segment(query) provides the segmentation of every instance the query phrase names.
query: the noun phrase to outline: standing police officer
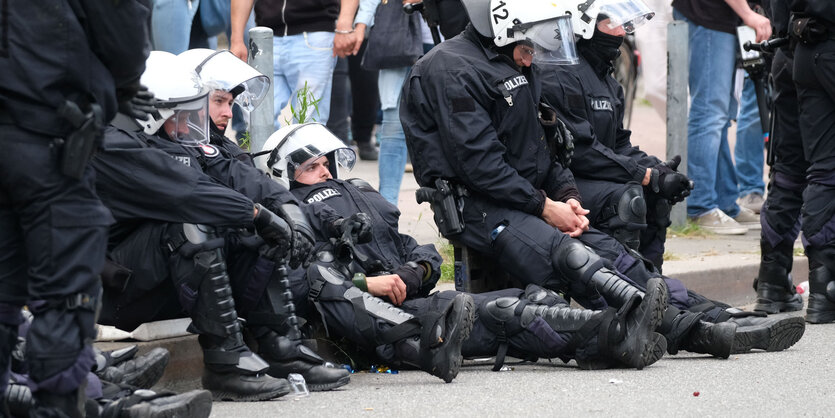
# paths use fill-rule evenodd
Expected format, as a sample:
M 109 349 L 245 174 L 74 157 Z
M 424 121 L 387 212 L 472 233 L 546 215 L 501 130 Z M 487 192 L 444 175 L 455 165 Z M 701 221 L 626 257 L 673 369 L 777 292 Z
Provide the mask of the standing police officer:
M 35 317 L 28 335 L 27 351 L 39 414 L 83 416 L 85 377 L 94 361 L 90 342 L 95 335 L 94 325 L 101 289 L 98 277 L 104 262 L 110 213 L 100 202 L 93 187 L 93 170 L 86 167 L 88 158 L 99 142 L 102 127 L 122 108 L 130 112 L 129 100 L 137 93 L 146 55 L 148 7 L 137 1 L 86 0 L 4 2 L 0 30 L 0 143 L 5 151 L 0 161 L 0 266 L 0 389 L 6 386 L 10 351 L 14 345 L 21 307 L 26 303 Z
M 799 124 L 802 135 L 804 153 L 810 165 L 806 172 L 808 184 L 803 194 L 802 231 L 807 242 L 806 251 L 809 261 L 809 276 L 810 293 L 806 321 L 813 323 L 835 322 L 835 205 L 831 204 L 835 197 L 835 58 L 835 2 L 828 0 L 795 0 L 792 4 L 793 17 L 790 30 L 799 42 L 794 53 L 793 79 L 796 85 L 799 107 Z
M 798 117 L 799 110 L 797 89 L 793 80 L 793 64 L 794 50 L 793 45 L 787 44 L 776 49 L 772 62 L 771 75 L 773 96 L 772 123 L 768 155 L 770 167 L 768 193 L 761 214 L 761 263 L 754 285 L 757 295 L 757 301 L 754 310 L 770 313 L 799 310 L 803 308 L 803 298 L 796 293 L 791 276 L 793 261 L 794 243 L 800 231 L 800 218 L 804 191 L 807 187 L 806 172 L 810 165 L 804 154 L 802 137 Z M 774 27 L 773 32 L 777 38 L 786 38 L 789 34 L 790 8 L 791 0 L 772 0 L 764 7 Z

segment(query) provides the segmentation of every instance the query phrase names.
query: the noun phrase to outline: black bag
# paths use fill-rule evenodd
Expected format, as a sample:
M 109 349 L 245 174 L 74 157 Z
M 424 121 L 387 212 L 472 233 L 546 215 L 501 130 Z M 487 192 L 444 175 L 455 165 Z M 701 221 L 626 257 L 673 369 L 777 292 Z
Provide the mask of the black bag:
M 366 50 L 362 58 L 361 67 L 367 70 L 373 70 L 408 67 L 414 64 L 423 54 L 422 36 L 419 13 L 407 14 L 403 11 L 401 1 L 397 0 L 382 1 L 376 10 L 374 24 L 370 30 Z

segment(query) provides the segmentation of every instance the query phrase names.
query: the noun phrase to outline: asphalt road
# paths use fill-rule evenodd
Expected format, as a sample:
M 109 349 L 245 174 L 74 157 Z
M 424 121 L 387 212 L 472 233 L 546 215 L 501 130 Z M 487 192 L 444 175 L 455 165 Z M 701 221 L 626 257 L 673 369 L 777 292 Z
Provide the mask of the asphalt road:
M 407 416 L 505 417 L 522 416 L 661 416 L 700 417 L 722 416 L 753 417 L 833 416 L 835 403 L 835 324 L 808 326 L 804 337 L 793 347 L 783 352 L 771 353 L 759 352 L 732 356 L 728 361 L 690 354 L 667 356 L 643 371 L 625 370 L 584 371 L 577 369 L 573 361 L 567 364 L 543 362 L 512 365 L 513 371 L 492 372 L 485 364 L 467 365 L 451 385 L 420 371 L 402 371 L 397 375 L 361 373 L 353 374 L 351 383 L 340 390 L 314 394 L 297 400 L 289 396 L 268 402 L 244 403 L 219 402 L 214 404 L 212 417 L 301 416 Z

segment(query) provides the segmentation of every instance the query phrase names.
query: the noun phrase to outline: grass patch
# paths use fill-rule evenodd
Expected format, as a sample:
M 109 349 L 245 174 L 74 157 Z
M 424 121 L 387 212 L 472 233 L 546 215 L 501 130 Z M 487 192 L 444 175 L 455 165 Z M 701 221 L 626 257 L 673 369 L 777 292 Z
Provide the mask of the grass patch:
M 441 276 L 438 282 L 449 283 L 454 283 L 454 247 L 446 239 L 442 239 L 435 245 L 443 259 L 443 262 L 441 266 Z
M 648 99 L 644 98 L 641 98 L 637 100 L 637 102 L 640 106 L 644 106 L 651 107 L 652 105 L 650 101 Z
M 793 255 L 796 256 L 806 256 L 805 251 L 803 247 L 798 247 L 793 249 Z
M 667 233 L 668 238 L 671 237 L 706 237 L 712 235 L 712 233 L 700 227 L 700 226 L 689 220 L 687 220 L 686 224 L 680 227 L 676 227 L 672 226 L 668 228 Z
M 663 255 L 663 259 L 664 261 L 668 261 L 681 260 L 681 257 L 669 251 L 665 251 Z

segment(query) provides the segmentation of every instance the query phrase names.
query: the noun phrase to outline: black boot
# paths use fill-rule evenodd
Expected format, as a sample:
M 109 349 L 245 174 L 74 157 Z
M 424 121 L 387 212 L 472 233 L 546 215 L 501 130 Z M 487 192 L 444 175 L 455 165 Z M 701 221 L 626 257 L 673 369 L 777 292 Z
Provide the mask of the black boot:
M 181 300 L 193 300 L 192 304 L 187 307 L 192 318 L 192 323 L 188 330 L 199 334 L 198 341 L 203 351 L 204 369 L 202 379 L 203 387 L 211 391 L 215 400 L 246 401 L 266 400 L 285 395 L 290 391 L 289 383 L 283 379 L 277 379 L 267 375 L 268 364 L 248 349 L 243 340 L 225 262 L 221 251 L 222 241 L 218 240 L 212 229 L 201 225 L 183 224 L 182 237 L 173 232 L 180 232 L 174 226 L 168 235 L 169 247 L 179 252 L 171 258 L 172 279 L 181 295 Z
M 664 318 L 659 330 L 667 340 L 667 350 L 669 354 L 676 355 L 680 349 L 696 353 L 707 354 L 721 358 L 728 358 L 732 350 L 737 326 L 733 323 L 727 322 L 716 324 L 712 324 L 701 320 L 705 314 L 695 312 L 683 311 L 673 307 L 668 307 L 664 314 Z
M 806 314 L 806 321 L 815 324 L 835 322 L 835 274 L 825 265 L 820 265 L 809 272 L 809 288 L 810 292 Z
M 796 289 L 793 285 L 790 272 L 793 264 L 793 247 L 791 243 L 783 244 L 773 248 L 763 239 L 761 245 L 762 257 L 758 276 L 753 283 L 757 294 L 757 299 L 754 310 L 769 313 L 796 311 L 802 309 L 803 305 L 802 297 L 796 293 Z
M 666 342 L 661 335 L 653 332 L 662 319 L 663 308 L 666 304 L 666 289 L 661 282 L 662 292 L 657 283 L 653 282 L 650 292 L 640 305 L 626 308 L 621 315 L 612 308 L 606 311 L 595 311 L 583 309 L 575 309 L 565 305 L 548 306 L 528 304 L 521 311 L 521 325 L 530 323 L 533 317 L 540 317 L 553 329 L 559 333 L 573 333 L 572 338 L 567 349 L 569 356 L 574 357 L 580 369 L 603 369 L 618 365 L 640 369 L 657 361 L 662 357 L 666 349 Z
M 206 418 L 210 415 L 212 407 L 212 394 L 205 390 L 193 390 L 182 394 L 166 393 L 156 393 L 146 390 L 138 390 L 127 396 L 112 400 L 100 400 L 99 417 L 104 418 Z
M 101 379 L 113 383 L 130 385 L 143 389 L 148 389 L 155 385 L 163 375 L 170 358 L 169 351 L 158 346 L 142 356 L 134 357 L 137 346 L 132 346 L 125 349 L 111 352 L 97 352 L 97 369 L 93 371 Z
M 805 330 L 805 323 L 803 317 L 797 316 L 764 317 L 750 316 L 729 319 L 729 321 L 737 324 L 732 351 L 733 354 L 745 353 L 755 349 L 770 351 L 781 351 L 790 347 L 800 340 Z
M 407 363 L 417 367 L 449 383 L 457 376 L 462 362 L 461 348 L 464 341 L 468 338 L 473 325 L 475 310 L 474 301 L 470 295 L 460 293 L 455 296 L 442 312 L 422 320 L 420 337 L 408 337 L 394 343 L 398 358 Z
M 282 266 L 277 268 L 255 310 L 248 314 L 248 326 L 258 342 L 258 352 L 269 365 L 268 375 L 279 378 L 285 378 L 292 372 L 303 376 L 309 391 L 322 391 L 331 390 L 350 383 L 350 371 L 328 364 L 316 353 L 302 343 L 302 337 L 299 327 L 286 267 Z
M 9 383 L 5 391 L 5 402 L 8 409 L 9 416 L 18 417 L 22 417 L 29 416 L 29 412 L 34 405 L 34 400 L 30 388 L 24 384 L 9 382 Z

